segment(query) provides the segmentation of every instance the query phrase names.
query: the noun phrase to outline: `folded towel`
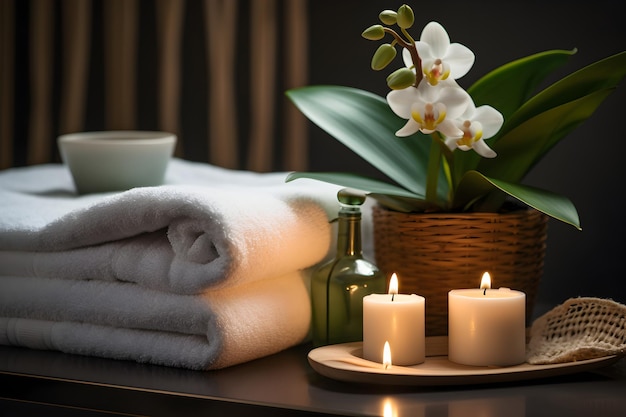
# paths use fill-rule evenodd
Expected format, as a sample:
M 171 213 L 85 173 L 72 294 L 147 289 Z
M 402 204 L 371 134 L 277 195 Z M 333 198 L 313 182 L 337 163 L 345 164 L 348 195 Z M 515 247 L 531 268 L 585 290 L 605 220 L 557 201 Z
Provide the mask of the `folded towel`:
M 230 170 L 174 159 L 168 168 L 166 186 L 137 188 L 125 192 L 76 196 L 67 168 L 59 164 L 10 169 L 0 173 L 0 275 L 133 282 L 145 287 L 180 294 L 198 294 L 208 289 L 272 278 L 312 266 L 325 258 L 331 248 L 332 238 L 328 218 L 337 214 L 336 186 L 314 181 L 301 181 L 284 184 L 285 173 L 261 174 Z
M 212 290 L 200 295 L 181 295 L 151 290 L 132 283 L 0 276 L 0 344 L 61 351 L 71 353 L 201 370 L 222 368 L 275 353 L 304 341 L 308 335 L 310 320 L 310 309 L 307 285 L 309 272 L 293 272 L 280 277 Z

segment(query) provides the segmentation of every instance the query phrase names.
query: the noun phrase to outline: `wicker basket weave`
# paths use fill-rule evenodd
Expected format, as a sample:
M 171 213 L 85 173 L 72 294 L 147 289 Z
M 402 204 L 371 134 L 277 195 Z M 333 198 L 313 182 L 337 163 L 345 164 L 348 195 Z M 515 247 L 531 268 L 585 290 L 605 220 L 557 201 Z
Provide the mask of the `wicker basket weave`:
M 522 209 L 504 213 L 404 213 L 392 211 L 377 205 L 373 208 L 374 243 L 376 265 L 389 276 L 394 272 L 398 275 L 401 293 L 416 293 L 426 298 L 426 336 L 446 335 L 448 331 L 447 314 L 447 294 L 452 289 L 479 287 L 482 275 L 486 270 L 491 274 L 493 288 L 506 287 L 526 292 L 526 322 L 530 326 L 533 307 L 543 271 L 547 232 L 547 216 L 533 209 Z

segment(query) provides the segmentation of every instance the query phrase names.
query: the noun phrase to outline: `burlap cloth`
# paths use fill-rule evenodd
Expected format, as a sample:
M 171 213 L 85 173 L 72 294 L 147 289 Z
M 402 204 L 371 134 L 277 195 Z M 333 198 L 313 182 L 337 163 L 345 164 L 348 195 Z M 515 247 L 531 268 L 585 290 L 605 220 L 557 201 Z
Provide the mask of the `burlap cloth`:
M 527 349 L 527 362 L 531 364 L 547 364 L 569 362 L 596 358 L 614 355 L 626 355 L 626 306 L 611 300 L 586 297 L 569 299 L 537 319 L 533 322 L 530 333 L 530 339 Z

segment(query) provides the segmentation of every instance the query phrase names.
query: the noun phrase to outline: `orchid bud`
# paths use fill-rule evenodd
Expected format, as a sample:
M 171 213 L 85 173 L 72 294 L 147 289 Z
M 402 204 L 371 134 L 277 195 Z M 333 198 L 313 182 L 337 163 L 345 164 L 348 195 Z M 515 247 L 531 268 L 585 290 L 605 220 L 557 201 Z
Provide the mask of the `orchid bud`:
M 385 34 L 383 26 L 379 25 L 373 25 L 366 29 L 362 34 L 363 37 L 369 40 L 378 40 L 382 39 L 385 35 Z
M 372 58 L 371 64 L 371 68 L 378 71 L 384 69 L 395 57 L 397 53 L 396 48 L 389 44 L 383 44 L 378 47 Z
M 393 90 L 400 90 L 408 87 L 414 85 L 416 78 L 416 74 L 410 69 L 405 67 L 397 70 L 390 74 L 387 78 L 387 86 Z
M 391 10 L 385 10 L 379 14 L 379 18 L 381 22 L 387 25 L 392 25 L 396 24 L 397 20 L 397 14 L 395 11 Z
M 404 4 L 398 9 L 397 16 L 397 23 L 400 28 L 407 29 L 413 25 L 414 21 L 414 15 L 413 11 L 410 6 Z

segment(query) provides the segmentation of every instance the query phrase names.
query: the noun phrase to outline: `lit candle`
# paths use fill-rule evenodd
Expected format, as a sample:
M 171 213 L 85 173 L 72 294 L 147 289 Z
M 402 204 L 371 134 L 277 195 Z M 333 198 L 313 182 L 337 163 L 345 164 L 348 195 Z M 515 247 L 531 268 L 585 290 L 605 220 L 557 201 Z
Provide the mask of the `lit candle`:
M 477 366 L 506 366 L 515 365 L 525 362 L 525 293 L 507 288 L 491 289 L 491 279 L 489 273 L 484 273 L 480 288 L 451 290 L 448 295 L 448 318 L 449 322 L 448 341 L 448 357 L 450 361 L 461 364 Z
M 368 360 L 383 363 L 383 350 L 385 342 L 388 341 L 393 353 L 393 364 L 398 365 L 412 365 L 424 362 L 425 358 L 425 345 L 424 314 L 425 302 L 424 297 L 413 294 L 398 294 L 398 282 L 396 274 L 392 274 L 388 294 L 371 294 L 363 297 L 363 357 Z

